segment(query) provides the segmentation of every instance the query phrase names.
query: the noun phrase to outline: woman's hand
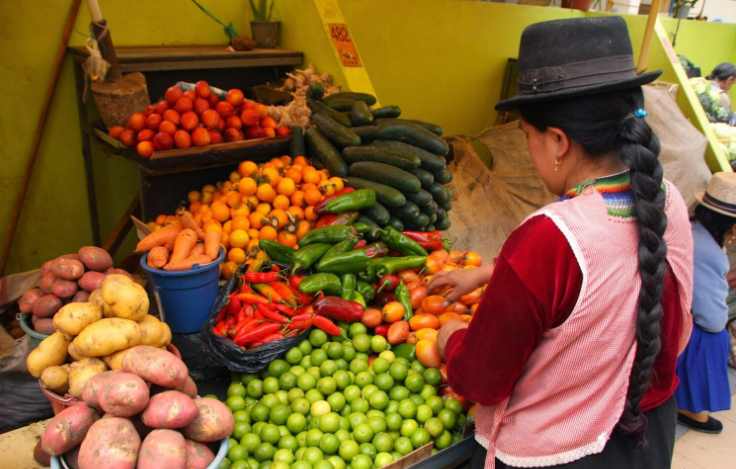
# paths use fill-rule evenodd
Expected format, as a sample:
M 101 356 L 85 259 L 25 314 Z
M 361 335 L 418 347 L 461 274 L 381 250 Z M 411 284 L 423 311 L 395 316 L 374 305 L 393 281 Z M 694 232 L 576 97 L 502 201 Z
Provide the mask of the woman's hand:
M 459 330 L 469 328 L 469 323 L 462 321 L 454 320 L 450 320 L 442 326 L 438 334 L 437 343 L 438 349 L 440 353 L 443 358 L 445 357 L 445 350 L 447 342 L 452 334 Z
M 456 301 L 462 296 L 482 286 L 488 282 L 494 267 L 492 263 L 488 265 L 473 269 L 454 271 L 453 272 L 443 271 L 434 274 L 428 285 L 428 291 L 431 295 L 433 290 L 448 285 L 452 287 L 452 291 L 445 297 L 445 307 Z

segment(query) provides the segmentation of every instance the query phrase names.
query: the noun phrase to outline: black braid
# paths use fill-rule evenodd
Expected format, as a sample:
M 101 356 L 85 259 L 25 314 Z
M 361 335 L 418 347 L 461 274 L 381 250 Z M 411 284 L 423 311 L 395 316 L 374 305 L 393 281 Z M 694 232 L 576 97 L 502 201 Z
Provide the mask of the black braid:
M 616 157 L 630 168 L 631 184 L 635 199 L 635 213 L 638 224 L 639 243 L 638 252 L 639 268 L 642 284 L 637 306 L 636 327 L 637 350 L 630 377 L 625 407 L 618 426 L 621 432 L 632 437 L 638 449 L 647 445 L 644 433 L 647 423 L 640 406 L 642 398 L 649 386 L 653 365 L 661 348 L 660 331 L 661 304 L 667 247 L 663 237 L 668 222 L 664 210 L 666 195 L 662 188 L 663 169 L 657 158 L 660 150 L 659 141 L 643 118 L 634 117 L 634 111 L 643 107 L 643 91 L 639 88 L 630 89 L 532 105 L 520 109 L 523 119 L 541 131 L 553 126 L 563 130 L 569 139 L 581 146 L 586 157 L 593 160 Z

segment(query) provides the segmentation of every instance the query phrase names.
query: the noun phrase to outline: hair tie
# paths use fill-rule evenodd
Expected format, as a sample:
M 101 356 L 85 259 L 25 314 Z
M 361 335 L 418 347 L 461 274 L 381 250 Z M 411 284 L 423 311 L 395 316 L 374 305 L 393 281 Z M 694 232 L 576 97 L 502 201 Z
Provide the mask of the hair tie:
M 643 118 L 647 117 L 648 113 L 644 109 L 640 108 L 638 109 L 637 109 L 632 113 L 626 116 L 621 122 L 622 125 L 630 119 L 635 118 Z

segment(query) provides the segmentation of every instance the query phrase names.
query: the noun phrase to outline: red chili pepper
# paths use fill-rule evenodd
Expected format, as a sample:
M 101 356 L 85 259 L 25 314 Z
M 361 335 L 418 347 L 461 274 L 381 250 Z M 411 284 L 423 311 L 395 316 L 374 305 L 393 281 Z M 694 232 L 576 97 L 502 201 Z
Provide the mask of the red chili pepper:
M 229 313 L 232 315 L 236 316 L 240 310 L 241 310 L 242 306 L 239 299 L 238 300 L 237 294 L 231 294 L 229 298 L 228 309 Z
M 380 285 L 375 291 L 380 292 L 384 290 L 387 291 L 391 291 L 395 289 L 399 284 L 399 280 L 396 276 L 392 275 L 386 275 L 381 278 Z
M 338 218 L 339 214 L 325 214 L 317 221 L 316 228 L 321 228 L 327 226 L 331 226 L 331 223 L 335 221 Z
M 247 272 L 245 275 L 245 280 L 250 283 L 268 283 L 277 281 L 279 278 L 278 272 Z
M 301 332 L 297 330 L 293 330 L 295 331 L 291 331 L 289 332 L 284 336 L 288 338 L 293 337 L 299 334 Z
M 443 249 L 443 242 L 441 234 L 439 231 L 426 232 L 408 231 L 403 231 L 402 233 L 409 238 L 417 242 L 422 247 L 428 250 L 434 251 L 435 250 Z
M 296 307 L 297 303 L 297 299 L 294 294 L 292 290 L 285 283 L 277 282 L 273 282 L 269 284 L 276 292 L 281 297 L 282 301 L 291 306 L 292 307 Z
M 232 327 L 236 324 L 236 318 L 231 316 L 226 319 L 225 319 L 224 323 L 226 327 L 228 329 Z
M 327 197 L 315 207 L 315 213 L 320 216 L 324 215 L 326 212 L 326 207 L 328 203 L 332 200 L 337 197 L 354 191 L 355 189 L 351 187 L 346 187 L 340 191 L 339 191 L 332 195 Z
M 377 293 L 374 300 L 378 305 L 383 306 L 390 302 L 397 301 L 397 297 L 394 293 L 386 292 Z
M 256 309 L 254 312 L 254 317 L 257 319 L 262 321 L 266 319 L 264 315 L 258 310 Z
M 227 336 L 227 328 L 224 323 L 223 321 L 219 321 L 214 325 L 212 330 L 213 334 L 219 335 L 225 337 Z
M 301 282 L 305 277 L 305 276 L 297 274 L 293 274 L 289 280 L 289 283 L 292 289 L 298 291 L 298 287 Z
M 376 242 L 378 243 L 373 243 L 365 247 L 367 255 L 372 258 L 375 257 L 381 257 L 386 256 L 388 252 L 388 248 L 386 244 L 381 242 Z
M 234 342 L 241 347 L 249 343 L 261 340 L 279 331 L 280 327 L 278 324 L 272 323 L 264 323 L 253 329 L 240 334 L 234 338 Z
M 252 305 L 248 304 L 243 307 L 246 317 L 254 317 L 254 308 Z
M 361 320 L 364 309 L 362 305 L 356 302 L 345 300 L 339 297 L 333 296 L 327 296 L 314 302 L 314 309 L 318 315 L 326 316 L 339 321 L 352 322 L 357 322 Z
M 254 289 L 264 297 L 268 298 L 269 303 L 281 303 L 283 299 L 276 291 L 272 286 L 272 284 L 258 283 L 254 283 L 250 285 Z
M 365 239 L 362 239 L 358 241 L 353 250 L 361 249 L 361 248 L 365 247 L 367 243 Z
M 278 311 L 288 316 L 292 317 L 296 315 L 296 311 L 294 309 L 287 305 L 283 304 L 275 304 L 270 306 L 272 307 Z
M 297 302 L 297 304 L 311 304 L 314 300 L 314 296 L 310 294 L 299 291 L 298 287 L 294 287 L 290 284 L 289 287 Z
M 258 307 L 258 311 L 260 311 L 266 319 L 277 322 L 277 323 L 284 324 L 288 323 L 288 319 L 284 316 L 280 314 L 273 309 L 268 306 L 262 305 Z
M 241 290 L 241 294 L 254 294 L 254 293 L 249 284 L 244 282 L 242 285 Z
M 259 305 L 263 304 L 267 305 L 270 304 L 267 298 L 262 297 L 262 296 L 251 293 L 242 293 L 238 295 L 239 300 L 253 304 Z
M 280 272 L 280 270 L 281 270 L 279 266 L 275 264 L 272 264 L 271 267 L 271 271 L 274 272 Z
M 236 336 L 243 332 L 254 328 L 258 325 L 258 321 L 254 318 L 246 318 L 244 321 L 240 322 L 232 328 L 229 335 Z
M 391 250 L 393 251 L 389 251 L 388 256 L 389 257 L 401 257 L 404 255 L 397 251 Z
M 313 314 L 307 313 L 309 314 L 304 314 L 297 316 L 296 315 L 286 327 L 290 330 L 302 330 L 310 328 L 313 324 Z
M 337 336 L 342 335 L 342 330 L 331 321 L 323 316 L 315 315 L 313 318 L 314 325 L 325 332 L 330 335 Z
M 278 332 L 270 335 L 263 339 L 252 343 L 250 347 L 254 348 L 266 343 L 282 339 L 284 338 L 284 334 L 280 332 Z
M 220 312 L 217 317 L 217 322 L 219 322 L 223 320 L 229 308 L 228 309 L 228 305 L 225 305 Z
M 297 316 L 305 314 L 309 314 L 311 315 L 315 314 L 314 310 L 312 306 L 313 305 L 306 305 L 299 308 L 297 308 L 296 312 Z
M 387 337 L 388 332 L 390 325 L 386 324 L 378 325 L 375 329 L 375 333 L 384 337 Z

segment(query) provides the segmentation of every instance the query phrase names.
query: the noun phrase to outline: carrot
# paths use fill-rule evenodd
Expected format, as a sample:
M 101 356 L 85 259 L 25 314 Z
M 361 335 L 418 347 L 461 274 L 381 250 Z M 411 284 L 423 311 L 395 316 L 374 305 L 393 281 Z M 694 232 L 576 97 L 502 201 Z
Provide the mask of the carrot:
M 180 231 L 177 235 L 174 244 L 174 248 L 170 258 L 169 262 L 174 264 L 187 259 L 195 245 L 197 240 L 196 233 L 192 230 L 187 228 Z
M 213 262 L 206 254 L 201 254 L 201 255 L 190 257 L 184 260 L 175 263 L 171 262 L 164 267 L 164 270 L 171 271 L 178 271 L 189 270 L 193 268 L 194 264 L 204 265 L 209 264 Z
M 196 255 L 206 254 L 205 253 L 205 245 L 202 243 L 196 243 L 195 245 L 190 252 L 188 257 L 192 257 Z
M 136 252 L 146 252 L 157 246 L 164 246 L 168 244 L 172 246 L 177 235 L 182 229 L 182 225 L 177 222 L 153 232 L 140 240 L 136 247 Z
M 149 251 L 147 261 L 148 266 L 152 268 L 159 269 L 163 268 L 168 262 L 169 258 L 169 251 L 165 247 L 161 246 L 156 246 Z
M 206 232 L 205 237 L 205 253 L 213 260 L 217 259 L 219 254 L 220 244 L 222 237 L 221 233 L 217 230 L 211 229 Z
M 205 233 L 197 224 L 191 215 L 186 212 L 186 211 L 182 209 L 177 212 L 178 218 L 183 228 L 188 228 L 193 230 L 196 234 L 198 239 L 204 241 L 205 237 Z

